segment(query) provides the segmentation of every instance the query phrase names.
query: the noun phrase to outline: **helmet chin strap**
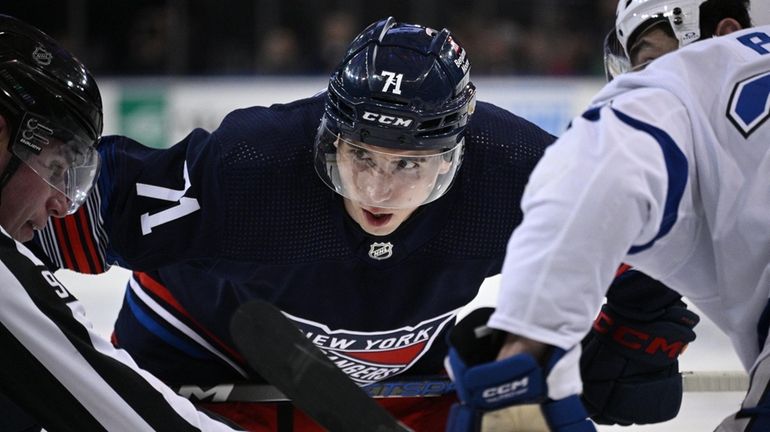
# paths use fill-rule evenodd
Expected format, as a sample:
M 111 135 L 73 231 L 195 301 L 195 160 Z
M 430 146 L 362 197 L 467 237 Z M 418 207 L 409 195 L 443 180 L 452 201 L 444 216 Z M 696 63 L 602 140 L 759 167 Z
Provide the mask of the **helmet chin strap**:
M 2 205 L 1 199 L 2 195 L 2 191 L 8 182 L 18 169 L 21 163 L 21 161 L 19 157 L 12 153 L 11 158 L 5 168 L 0 175 L 0 205 Z

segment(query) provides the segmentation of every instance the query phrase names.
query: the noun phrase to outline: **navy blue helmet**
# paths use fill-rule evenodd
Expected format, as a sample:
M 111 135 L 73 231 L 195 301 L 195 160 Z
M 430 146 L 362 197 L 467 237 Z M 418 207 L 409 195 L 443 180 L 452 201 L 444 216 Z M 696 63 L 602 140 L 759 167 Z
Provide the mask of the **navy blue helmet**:
M 466 53 L 447 29 L 439 31 L 417 25 L 398 23 L 391 17 L 372 24 L 354 39 L 337 70 L 332 74 L 329 82 L 325 115 L 328 127 L 334 128 L 353 139 L 366 143 L 397 149 L 451 149 L 460 142 L 467 122 L 475 107 L 475 88 L 469 79 L 470 62 Z
M 425 204 L 443 195 L 448 188 L 460 164 L 464 141 L 465 128 L 475 108 L 475 88 L 469 78 L 470 63 L 466 52 L 446 28 L 440 31 L 418 25 L 399 23 L 390 17 L 371 24 L 353 40 L 340 64 L 330 77 L 324 113 L 316 140 L 316 169 L 326 184 L 347 198 L 361 200 L 339 176 L 337 152 L 341 141 L 348 146 L 369 146 L 364 151 L 380 151 L 387 153 L 419 152 L 423 160 L 419 167 L 424 168 L 430 166 L 425 159 L 435 155 L 451 165 L 435 168 L 440 171 L 432 190 L 419 203 L 410 198 L 408 206 L 402 202 L 390 204 L 378 202 L 379 207 L 401 207 Z M 418 162 L 409 159 L 394 162 L 412 166 Z M 359 164 L 372 162 L 373 158 L 362 157 Z M 436 174 L 422 172 L 420 179 Z

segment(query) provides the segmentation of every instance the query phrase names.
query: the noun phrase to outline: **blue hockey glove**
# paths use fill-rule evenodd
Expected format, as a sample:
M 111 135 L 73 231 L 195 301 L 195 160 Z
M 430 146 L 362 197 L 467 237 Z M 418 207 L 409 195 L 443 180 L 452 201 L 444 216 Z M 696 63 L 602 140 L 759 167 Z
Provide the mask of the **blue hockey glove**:
M 485 327 L 493 308 L 483 308 L 474 311 L 454 327 L 448 336 L 450 348 L 446 363 L 446 368 L 455 384 L 460 402 L 452 407 L 447 426 L 447 432 L 472 432 L 480 430 L 481 420 L 485 412 L 519 404 L 540 403 L 545 420 L 553 432 L 586 432 L 595 430 L 576 393 L 555 399 L 549 398 L 548 377 L 552 372 L 557 376 L 568 376 L 569 361 L 576 367 L 578 350 L 566 351 L 553 347 L 545 366 L 541 367 L 530 354 L 522 354 L 498 361 L 494 361 L 503 343 L 505 334 Z
M 606 304 L 595 321 L 592 330 L 583 342 L 583 354 L 580 361 L 581 373 L 583 381 L 583 402 L 594 421 L 601 424 L 618 424 L 623 425 L 656 423 L 674 418 L 679 410 L 682 398 L 682 379 L 678 366 L 678 356 L 696 336 L 692 329 L 699 321 L 698 315 L 686 309 L 680 300 L 673 305 L 655 312 L 623 311 Z

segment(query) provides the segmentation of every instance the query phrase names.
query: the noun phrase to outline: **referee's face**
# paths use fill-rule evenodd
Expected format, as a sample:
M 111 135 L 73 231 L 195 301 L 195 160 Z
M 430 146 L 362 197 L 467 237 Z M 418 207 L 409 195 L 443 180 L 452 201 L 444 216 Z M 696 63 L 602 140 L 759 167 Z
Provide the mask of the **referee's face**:
M 68 204 L 66 197 L 59 191 L 42 179 L 34 170 L 24 163 L 20 163 L 16 171 L 0 192 L 0 226 L 13 238 L 22 242 L 28 241 L 33 238 L 35 230 L 42 229 L 50 216 L 61 217 L 66 215 Z M 0 173 L 4 172 L 11 158 L 11 154 L 8 149 L 9 139 L 11 132 L 4 118 L 0 115 Z

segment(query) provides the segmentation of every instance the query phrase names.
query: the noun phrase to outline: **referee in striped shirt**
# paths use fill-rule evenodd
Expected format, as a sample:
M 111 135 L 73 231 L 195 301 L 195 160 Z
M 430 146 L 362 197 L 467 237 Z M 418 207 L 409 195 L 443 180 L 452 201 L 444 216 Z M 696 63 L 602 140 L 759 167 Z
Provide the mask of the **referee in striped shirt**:
M 83 65 L 55 41 L 37 29 L 11 17 L 0 15 L 0 392 L 8 398 L 0 401 L 0 431 L 36 431 L 42 427 L 49 431 L 236 431 L 199 411 L 150 374 L 138 368 L 126 352 L 118 350 L 93 332 L 80 303 L 60 284 L 46 265 L 21 243 L 31 239 L 35 230 L 45 226 L 50 216 L 61 217 L 76 211 L 91 190 L 99 170 L 100 159 L 95 149 L 102 131 L 102 110 L 100 93 L 95 82 Z M 30 418 L 24 416 L 17 409 L 22 409 Z

